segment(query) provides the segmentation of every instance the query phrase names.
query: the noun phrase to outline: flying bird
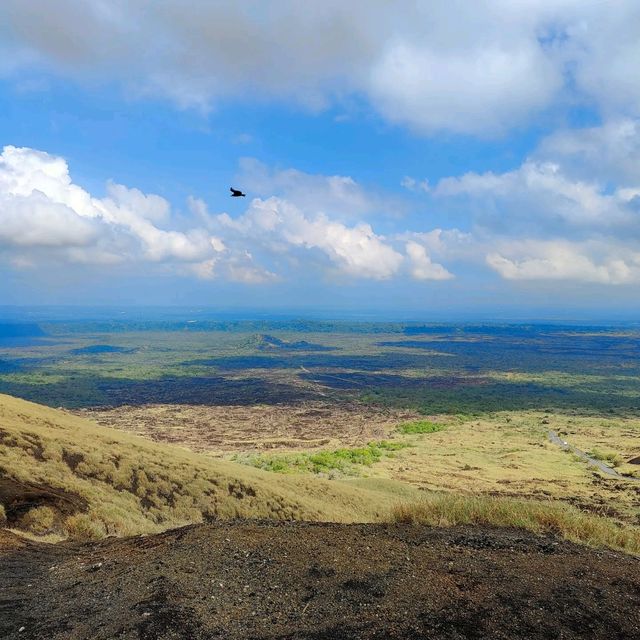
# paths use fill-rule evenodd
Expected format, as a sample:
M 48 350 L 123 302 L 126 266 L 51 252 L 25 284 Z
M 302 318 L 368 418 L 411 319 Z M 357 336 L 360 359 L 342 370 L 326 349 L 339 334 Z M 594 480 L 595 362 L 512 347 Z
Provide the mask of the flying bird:
M 239 190 L 235 189 L 231 187 L 230 189 L 231 193 L 231 197 L 244 197 L 247 195 L 246 194 Z

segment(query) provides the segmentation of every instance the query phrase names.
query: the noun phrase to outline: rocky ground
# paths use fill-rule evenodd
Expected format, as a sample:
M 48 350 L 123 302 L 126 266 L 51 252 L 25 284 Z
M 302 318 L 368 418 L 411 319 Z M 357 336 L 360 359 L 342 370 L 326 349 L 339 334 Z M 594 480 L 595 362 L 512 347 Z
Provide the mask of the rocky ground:
M 479 528 L 436 529 L 406 525 L 290 524 L 240 521 L 191 526 L 156 535 L 81 544 L 65 543 L 53 545 L 25 542 L 6 532 L 0 538 L 0 638 L 27 640 L 131 639 L 150 640 L 226 638 L 298 639 L 519 638 L 605 638 L 609 640 L 640 637 L 640 560 L 623 554 L 588 549 L 547 537 L 539 537 L 519 531 Z
M 401 423 L 422 417 L 414 411 L 378 408 L 351 402 L 306 401 L 294 404 L 260 405 L 220 405 L 158 404 L 75 410 L 76 415 L 91 418 L 102 425 L 127 431 L 158 441 L 182 445 L 196 451 L 226 452 L 280 449 L 291 450 L 320 448 L 334 446 L 360 446 L 372 440 L 385 439 Z

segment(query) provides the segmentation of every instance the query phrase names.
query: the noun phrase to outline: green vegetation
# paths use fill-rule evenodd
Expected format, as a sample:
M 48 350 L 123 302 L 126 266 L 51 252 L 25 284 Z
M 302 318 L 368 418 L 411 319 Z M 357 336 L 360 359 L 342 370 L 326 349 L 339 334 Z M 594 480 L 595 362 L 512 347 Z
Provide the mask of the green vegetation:
M 497 411 L 546 410 L 567 413 L 634 415 L 640 410 L 640 362 L 637 357 L 640 334 L 638 328 L 579 327 L 531 325 L 421 325 L 417 324 L 277 321 L 230 322 L 205 320 L 194 322 L 162 321 L 117 321 L 50 323 L 41 325 L 47 334 L 22 347 L 0 342 L 0 391 L 53 406 L 81 407 L 161 402 L 209 404 L 214 394 L 217 402 L 279 402 L 314 397 L 313 380 L 334 397 L 354 396 L 376 405 L 415 409 L 426 415 L 464 413 L 476 417 Z M 262 337 L 266 331 L 272 343 L 297 347 L 264 351 Z
M 439 493 L 429 495 L 417 503 L 404 504 L 395 508 L 393 518 L 397 522 L 438 526 L 473 525 L 485 525 L 520 528 L 537 533 L 550 533 L 561 536 L 570 541 L 597 547 L 606 547 L 640 555 L 640 528 L 617 524 L 606 518 L 584 513 L 571 506 L 557 502 L 520 500 L 483 496 L 468 496 Z
M 432 422 L 427 420 L 418 420 L 416 421 L 408 422 L 403 424 L 398 427 L 398 431 L 404 434 L 421 434 L 432 433 L 444 430 L 447 426 L 445 424 Z
M 395 452 L 410 446 L 405 443 L 390 441 L 369 442 L 365 447 L 351 448 L 343 448 L 329 451 L 325 451 L 270 455 L 262 454 L 236 455 L 232 459 L 238 462 L 268 471 L 280 473 L 301 473 L 326 474 L 332 475 L 336 472 L 346 475 L 355 475 L 359 473 L 357 466 L 370 466 L 381 460 L 383 456 L 393 456 Z

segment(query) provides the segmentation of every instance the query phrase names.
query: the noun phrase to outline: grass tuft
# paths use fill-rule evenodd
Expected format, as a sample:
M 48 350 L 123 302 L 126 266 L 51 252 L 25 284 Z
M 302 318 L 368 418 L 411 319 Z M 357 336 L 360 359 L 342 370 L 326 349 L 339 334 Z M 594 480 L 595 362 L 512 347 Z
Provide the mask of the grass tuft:
M 597 448 L 593 448 L 588 454 L 595 459 L 600 460 L 604 462 L 609 464 L 614 467 L 618 467 L 622 465 L 624 461 L 623 457 L 619 454 L 611 451 L 605 452 Z
M 50 533 L 53 529 L 56 518 L 56 514 L 54 510 L 47 506 L 41 506 L 30 509 L 20 518 L 20 527 L 33 534 L 40 535 Z
M 104 524 L 97 517 L 82 513 L 78 513 L 68 517 L 65 521 L 64 526 L 66 532 L 69 538 L 75 540 L 79 540 L 100 539 L 105 537 L 106 531 Z

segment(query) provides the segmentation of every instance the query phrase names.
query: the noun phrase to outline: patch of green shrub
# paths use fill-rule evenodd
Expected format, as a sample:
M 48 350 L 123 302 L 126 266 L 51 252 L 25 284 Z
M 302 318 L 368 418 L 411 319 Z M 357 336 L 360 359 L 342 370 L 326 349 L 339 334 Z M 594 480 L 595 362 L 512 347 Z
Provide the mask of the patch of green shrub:
M 370 466 L 379 461 L 384 456 L 391 456 L 394 452 L 407 447 L 406 443 L 390 441 L 377 441 L 368 443 L 365 447 L 349 448 L 305 453 L 290 454 L 235 456 L 233 460 L 265 470 L 280 473 L 287 473 L 304 472 L 318 474 L 328 474 L 332 472 L 338 472 L 345 475 L 357 475 L 357 466 Z
M 398 431 L 404 434 L 419 434 L 432 433 L 444 430 L 446 425 L 425 420 L 418 420 L 405 423 L 398 427 Z

